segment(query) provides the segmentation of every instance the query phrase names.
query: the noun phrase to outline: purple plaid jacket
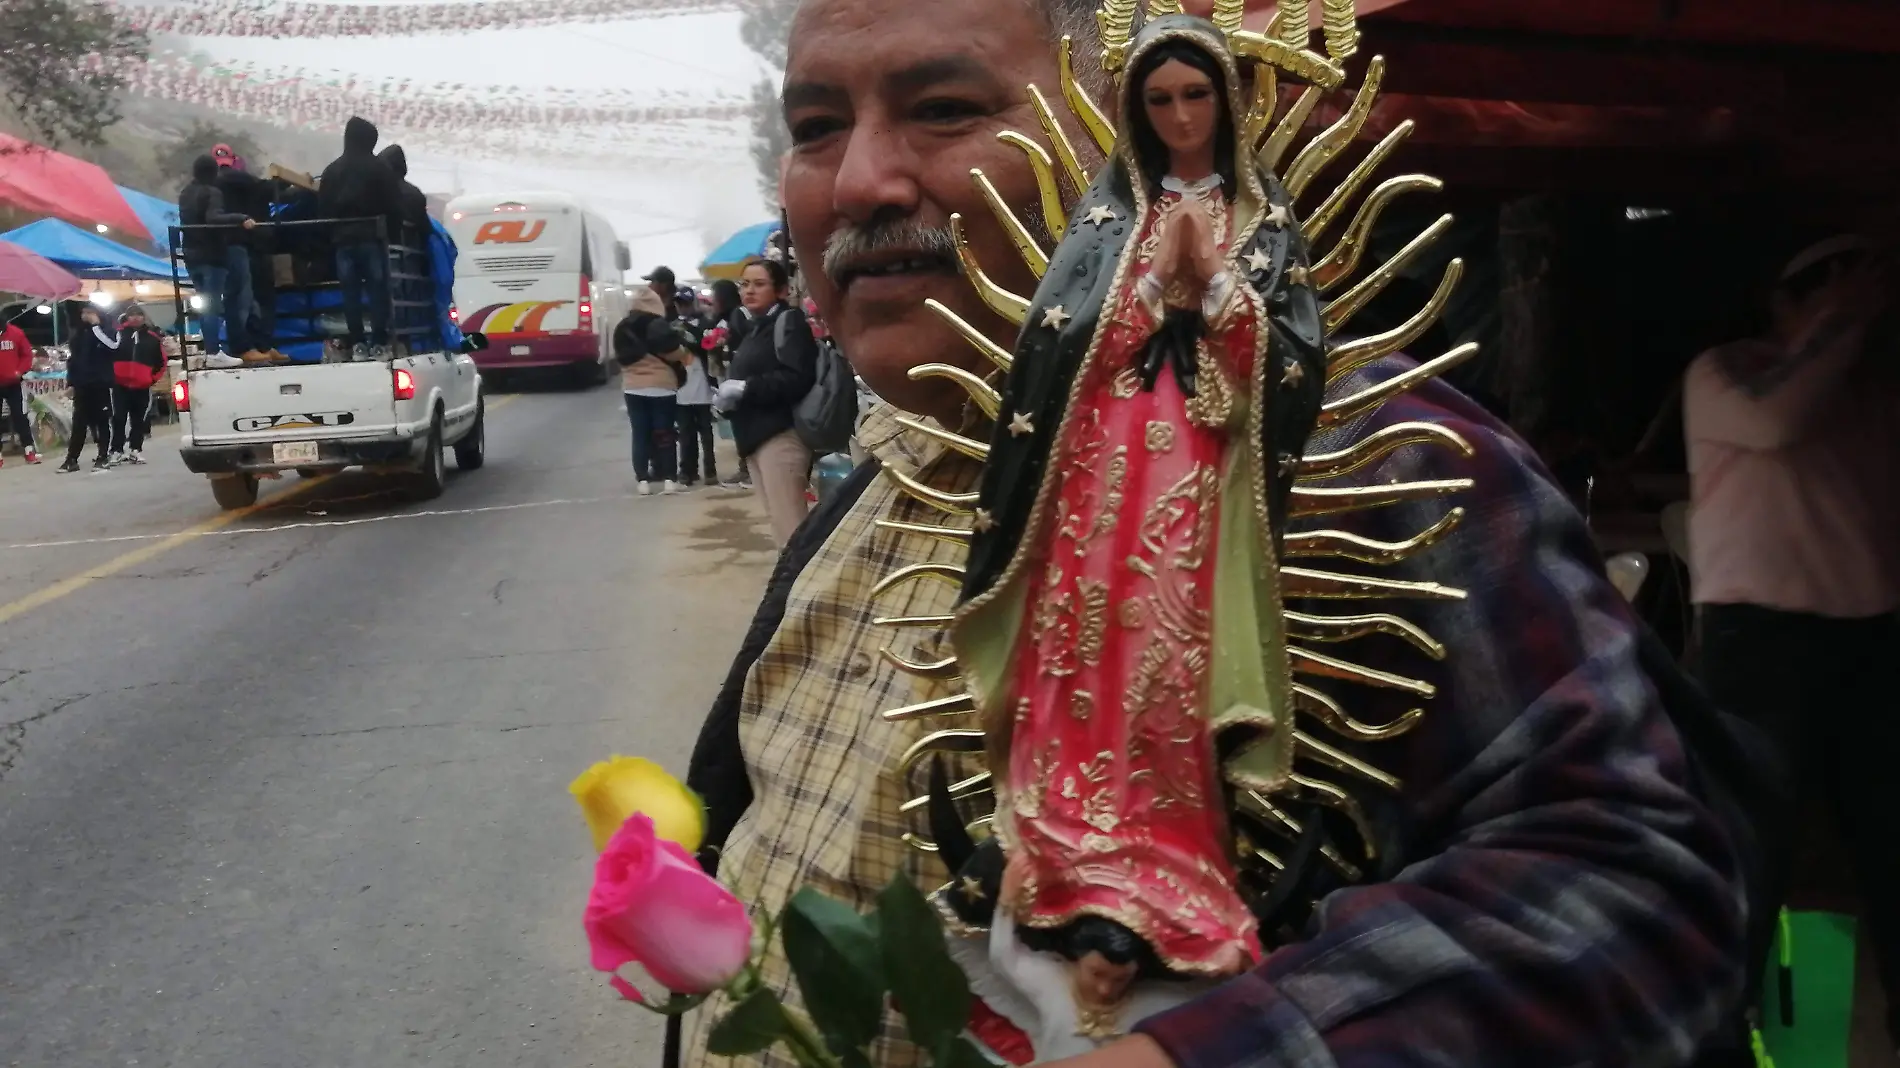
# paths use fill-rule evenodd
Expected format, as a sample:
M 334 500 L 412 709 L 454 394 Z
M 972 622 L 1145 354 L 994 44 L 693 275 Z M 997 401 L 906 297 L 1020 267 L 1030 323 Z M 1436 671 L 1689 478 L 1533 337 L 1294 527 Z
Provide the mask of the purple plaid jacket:
M 1585 522 L 1524 443 L 1454 388 L 1433 382 L 1388 404 L 1368 421 L 1314 442 L 1319 452 L 1391 423 L 1428 420 L 1456 430 L 1477 449 L 1471 461 L 1439 448 L 1408 447 L 1350 481 L 1362 484 L 1472 476 L 1478 485 L 1455 501 L 1468 511 L 1462 527 L 1438 547 L 1379 575 L 1440 581 L 1470 591 L 1462 603 L 1412 602 L 1397 608 L 1448 646 L 1447 660 L 1433 663 L 1393 642 L 1358 660 L 1437 683 L 1424 722 L 1403 739 L 1359 747 L 1356 752 L 1404 779 L 1397 864 L 1390 880 L 1336 891 L 1322 902 L 1307 940 L 1273 950 L 1256 970 L 1140 1026 L 1183 1068 L 1366 1068 L 1421 1064 L 1459 1068 L 1678 1065 L 1688 1061 L 1738 997 L 1743 974 L 1743 906 L 1727 837 L 1686 787 L 1682 746 L 1638 662 L 1636 622 L 1605 576 Z M 1409 538 L 1443 515 L 1443 502 L 1388 508 L 1325 523 L 1383 540 Z M 1360 373 L 1353 389 L 1413 366 L 1394 357 Z M 1382 723 L 1404 707 L 1381 708 L 1376 696 L 1363 718 Z

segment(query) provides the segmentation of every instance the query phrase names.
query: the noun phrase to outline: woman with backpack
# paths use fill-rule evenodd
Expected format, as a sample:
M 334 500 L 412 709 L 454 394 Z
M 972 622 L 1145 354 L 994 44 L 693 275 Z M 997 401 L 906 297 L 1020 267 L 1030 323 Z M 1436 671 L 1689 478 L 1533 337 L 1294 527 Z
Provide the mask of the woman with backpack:
M 791 278 L 781 262 L 762 260 L 745 265 L 740 284 L 741 301 L 752 317 L 731 361 L 727 380 L 721 383 L 714 402 L 730 419 L 739 456 L 749 467 L 755 489 L 771 523 L 776 544 L 782 548 L 805 517 L 808 506 L 806 494 L 813 455 L 795 428 L 794 409 L 815 384 L 818 348 L 804 311 L 787 304 Z
M 612 339 L 616 360 L 622 368 L 623 391 L 632 434 L 632 459 L 639 495 L 651 494 L 653 481 L 660 481 L 665 495 L 677 492 L 675 440 L 676 396 L 685 379 L 683 339 L 668 321 L 664 300 L 650 287 L 641 287 L 633 293 L 631 313 L 616 327 Z
M 142 446 L 150 432 L 151 390 L 166 365 L 160 335 L 151 327 L 143 309 L 134 303 L 123 314 L 120 321 L 120 344 L 113 367 L 111 444 L 109 462 L 143 465 Z

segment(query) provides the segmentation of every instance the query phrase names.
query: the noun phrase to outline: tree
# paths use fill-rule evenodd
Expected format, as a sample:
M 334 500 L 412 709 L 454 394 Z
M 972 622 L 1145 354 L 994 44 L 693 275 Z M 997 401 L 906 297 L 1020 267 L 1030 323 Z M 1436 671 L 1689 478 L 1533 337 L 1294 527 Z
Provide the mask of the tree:
M 771 73 L 756 84 L 753 91 L 751 152 L 758 171 L 759 189 L 769 208 L 777 210 L 779 159 L 791 145 L 780 105 L 778 88 L 786 64 L 789 33 L 798 0 L 743 0 L 740 29 L 742 41 L 769 66 Z
M 119 71 L 146 58 L 148 39 L 143 31 L 124 22 L 110 6 L 88 0 L 0 0 L 0 92 L 31 136 L 55 146 L 65 142 L 97 146 L 120 117 L 118 95 L 127 83 Z
M 758 171 L 759 189 L 769 209 L 776 210 L 779 206 L 779 161 L 792 145 L 780 105 L 778 83 L 770 79 L 761 79 L 753 89 L 751 153 Z
M 262 152 L 257 142 L 250 134 L 226 128 L 212 122 L 195 119 L 188 131 L 176 141 L 162 148 L 158 155 L 158 166 L 161 172 L 176 179 L 180 184 L 189 179 L 193 162 L 198 156 L 209 153 L 215 144 L 228 144 L 237 155 L 253 165 L 262 160 Z

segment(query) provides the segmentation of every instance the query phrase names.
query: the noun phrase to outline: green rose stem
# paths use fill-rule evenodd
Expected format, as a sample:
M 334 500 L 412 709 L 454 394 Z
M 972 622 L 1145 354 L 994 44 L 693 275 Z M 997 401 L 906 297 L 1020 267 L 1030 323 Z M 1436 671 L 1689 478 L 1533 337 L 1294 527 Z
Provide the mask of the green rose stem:
M 822 1038 L 805 1015 L 779 1003 L 778 1014 L 782 1027 L 780 1037 L 798 1062 L 806 1068 L 843 1068 L 842 1064 L 830 1051 Z M 724 990 L 734 1005 L 742 1003 L 763 987 L 764 981 L 759 962 L 762 952 L 746 964 L 745 968 Z M 769 945 L 777 926 L 776 919 L 769 916 L 761 925 L 760 946 Z

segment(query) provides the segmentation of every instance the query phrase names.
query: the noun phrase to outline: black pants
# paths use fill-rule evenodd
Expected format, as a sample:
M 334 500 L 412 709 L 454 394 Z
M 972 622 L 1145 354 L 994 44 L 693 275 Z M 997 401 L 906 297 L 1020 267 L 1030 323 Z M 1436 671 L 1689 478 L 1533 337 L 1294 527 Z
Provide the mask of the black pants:
M 1822 800 L 1838 822 L 1864 902 L 1864 921 L 1887 996 L 1887 1022 L 1895 1043 L 1900 1044 L 1900 838 L 1893 826 L 1900 802 L 1900 701 L 1891 682 L 1891 666 L 1900 655 L 1900 615 L 1839 619 L 1744 605 L 1709 605 L 1703 609 L 1702 673 L 1710 694 L 1721 706 L 1761 727 L 1794 769 L 1799 798 Z M 1794 857 L 1770 858 L 1770 874 L 1783 902 L 1794 877 Z
M 0 405 L 8 414 L 7 422 L 0 424 L 0 432 L 11 427 L 23 451 L 34 451 L 35 447 L 31 424 L 25 405 L 23 383 L 17 382 L 10 385 L 0 386 Z
M 112 389 L 112 417 L 111 452 L 123 452 L 128 447 L 128 424 L 129 428 L 129 449 L 139 451 L 150 432 L 151 420 L 151 389 L 133 389 L 116 385 Z
M 676 409 L 678 436 L 679 471 L 682 482 L 691 483 L 699 479 L 702 452 L 705 480 L 710 483 L 717 481 L 714 447 L 714 432 L 711 405 L 679 404 Z
M 274 348 L 274 337 L 276 326 L 276 299 L 274 258 L 270 247 L 255 245 L 249 250 L 253 305 L 249 335 L 258 349 L 267 350 Z
M 110 443 L 114 386 L 106 384 L 92 385 L 74 385 L 71 390 L 73 401 L 73 425 L 66 460 L 68 464 L 77 463 L 85 444 L 89 430 L 96 442 L 98 458 L 102 460 L 107 456 Z

